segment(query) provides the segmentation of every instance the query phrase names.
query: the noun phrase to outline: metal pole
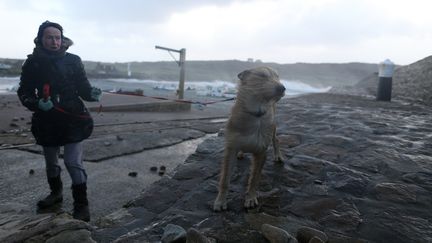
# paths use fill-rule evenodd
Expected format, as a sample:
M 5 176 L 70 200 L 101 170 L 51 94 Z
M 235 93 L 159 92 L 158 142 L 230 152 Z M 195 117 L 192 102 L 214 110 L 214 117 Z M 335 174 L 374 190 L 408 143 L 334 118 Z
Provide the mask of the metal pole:
M 155 47 L 156 49 L 160 49 L 170 51 L 176 52 L 180 53 L 181 51 L 182 50 L 177 50 L 169 48 L 156 45 Z
M 184 93 L 185 73 L 185 67 L 186 53 L 186 49 L 184 48 L 177 50 L 170 48 L 159 46 L 156 45 L 155 48 L 165 50 L 169 52 L 176 52 L 180 53 L 180 59 L 178 63 L 178 64 L 180 67 L 180 74 L 179 87 L 177 93 L 178 93 L 178 97 L 179 99 L 183 99 L 184 97 Z
M 186 53 L 186 49 L 184 48 L 183 47 L 180 51 L 180 74 L 179 91 L 179 99 L 183 99 L 184 97 L 184 92 L 185 74 L 185 67 Z

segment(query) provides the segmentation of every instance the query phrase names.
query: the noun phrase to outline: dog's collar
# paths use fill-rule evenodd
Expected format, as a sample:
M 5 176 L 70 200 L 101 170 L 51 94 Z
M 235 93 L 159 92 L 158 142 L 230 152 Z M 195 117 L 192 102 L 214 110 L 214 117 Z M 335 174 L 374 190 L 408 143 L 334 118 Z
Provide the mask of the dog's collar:
M 245 112 L 253 116 L 257 117 L 261 117 L 266 114 L 266 111 L 264 111 L 260 110 L 256 112 L 247 111 Z

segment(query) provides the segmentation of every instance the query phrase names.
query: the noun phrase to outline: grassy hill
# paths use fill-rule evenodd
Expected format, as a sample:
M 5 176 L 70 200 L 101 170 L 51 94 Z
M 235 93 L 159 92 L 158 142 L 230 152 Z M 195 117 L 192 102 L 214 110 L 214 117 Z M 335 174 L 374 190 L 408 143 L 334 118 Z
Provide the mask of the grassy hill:
M 186 81 L 207 81 L 218 80 L 233 81 L 237 80 L 237 74 L 244 70 L 258 66 L 269 66 L 277 70 L 282 79 L 291 80 L 298 80 L 316 86 L 333 86 L 352 85 L 367 76 L 377 71 L 377 64 L 359 63 L 344 63 L 340 64 L 332 63 L 324 63 L 314 64 L 306 63 L 284 64 L 272 63 L 250 62 L 235 60 L 226 60 L 222 61 L 186 61 Z M 171 81 L 179 79 L 179 66 L 173 61 L 163 61 L 161 62 L 131 62 L 130 65 L 131 74 L 130 78 L 158 80 L 167 80 Z M 128 63 L 108 63 L 83 61 L 89 78 L 127 78 Z M 11 65 L 11 69 L 0 69 L 0 76 L 19 76 L 21 65 L 24 60 L 12 59 L 0 59 L 0 63 Z
M 186 61 L 186 80 L 191 81 L 205 81 L 218 80 L 233 81 L 237 80 L 237 74 L 246 69 L 264 65 L 269 66 L 277 70 L 282 79 L 293 80 L 297 80 L 314 85 L 330 86 L 348 85 L 352 85 L 367 76 L 377 71 L 377 64 L 357 63 L 331 64 L 332 63 L 312 64 L 306 63 L 284 64 L 271 63 L 249 62 L 234 60 L 227 60 L 223 61 Z M 179 80 L 179 66 L 174 62 L 131 62 L 130 69 L 134 78 L 142 78 L 156 80 Z M 115 67 L 116 72 L 122 76 L 127 76 L 127 63 L 104 63 L 100 65 L 111 65 Z M 94 70 L 98 63 L 84 62 L 90 76 L 95 75 L 89 70 Z

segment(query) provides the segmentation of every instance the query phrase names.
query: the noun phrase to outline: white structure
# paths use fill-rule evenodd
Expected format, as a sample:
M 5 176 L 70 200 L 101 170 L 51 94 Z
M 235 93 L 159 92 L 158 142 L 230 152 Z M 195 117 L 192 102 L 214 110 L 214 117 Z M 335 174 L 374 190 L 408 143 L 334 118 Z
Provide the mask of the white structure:
M 392 78 L 395 66 L 393 62 L 392 62 L 388 59 L 386 59 L 386 60 L 380 63 L 379 64 L 379 80 L 377 92 L 377 100 L 380 101 L 391 101 L 392 91 Z
M 379 75 L 377 76 L 382 77 L 390 78 L 393 76 L 394 68 L 395 66 L 393 62 L 388 59 L 387 59 L 380 63 L 379 64 Z

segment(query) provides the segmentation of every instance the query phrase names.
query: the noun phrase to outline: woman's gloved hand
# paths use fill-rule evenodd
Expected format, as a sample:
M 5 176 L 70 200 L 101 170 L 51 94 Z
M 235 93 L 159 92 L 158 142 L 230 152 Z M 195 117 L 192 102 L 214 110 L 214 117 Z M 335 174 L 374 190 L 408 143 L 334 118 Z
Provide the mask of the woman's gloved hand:
M 49 96 L 46 100 L 44 99 L 39 99 L 38 104 L 38 108 L 43 111 L 47 111 L 51 110 L 54 106 Z
M 101 89 L 94 87 L 92 87 L 91 92 L 91 98 L 97 101 L 101 101 L 100 100 L 102 96 L 102 92 Z

